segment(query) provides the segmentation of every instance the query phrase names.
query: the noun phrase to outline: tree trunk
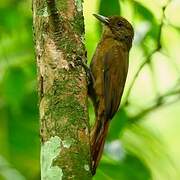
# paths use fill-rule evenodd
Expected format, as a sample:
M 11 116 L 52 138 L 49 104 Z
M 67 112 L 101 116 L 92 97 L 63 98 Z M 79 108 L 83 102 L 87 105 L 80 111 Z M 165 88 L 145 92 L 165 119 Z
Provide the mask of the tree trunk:
M 33 19 L 35 39 L 37 65 L 38 69 L 38 79 L 40 103 L 39 101 L 40 117 L 41 155 L 41 180 L 80 179 L 91 179 L 90 160 L 89 126 L 88 120 L 87 97 L 87 88 L 86 75 L 81 62 L 86 62 L 86 54 L 85 47 L 83 43 L 84 36 L 84 26 L 81 0 L 33 0 Z

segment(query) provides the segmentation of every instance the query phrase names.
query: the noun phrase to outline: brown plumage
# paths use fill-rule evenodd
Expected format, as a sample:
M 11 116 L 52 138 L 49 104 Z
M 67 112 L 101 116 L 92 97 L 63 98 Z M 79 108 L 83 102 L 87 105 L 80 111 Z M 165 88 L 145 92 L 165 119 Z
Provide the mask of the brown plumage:
M 93 102 L 96 115 L 96 120 L 91 132 L 91 141 L 92 163 L 92 169 L 94 175 L 97 167 L 101 157 L 110 121 L 114 115 L 117 111 L 120 103 L 126 79 L 128 70 L 128 65 L 129 51 L 131 47 L 134 33 L 131 24 L 127 20 L 123 18 L 118 16 L 106 17 L 99 15 L 93 15 L 102 22 L 104 23 L 104 31 L 100 42 L 97 47 L 94 55 L 90 65 L 90 69 L 93 81 L 93 85 L 89 89 L 89 94 Z

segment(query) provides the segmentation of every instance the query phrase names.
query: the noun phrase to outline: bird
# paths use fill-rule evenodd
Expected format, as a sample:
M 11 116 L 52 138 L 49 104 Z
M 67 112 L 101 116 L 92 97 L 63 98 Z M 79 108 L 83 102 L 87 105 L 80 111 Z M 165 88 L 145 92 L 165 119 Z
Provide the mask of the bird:
M 99 21 L 103 23 L 103 32 L 100 41 L 97 46 L 89 67 L 92 81 L 91 85 L 88 88 L 88 93 L 93 103 L 96 118 L 90 134 L 91 155 L 92 159 L 92 173 L 94 176 L 97 167 L 101 158 L 110 122 L 113 117 L 118 110 L 123 92 L 125 84 L 128 71 L 129 61 L 129 52 L 131 48 L 134 35 L 134 31 L 132 25 L 124 18 L 120 16 L 108 16 L 108 17 L 97 14 L 93 14 Z

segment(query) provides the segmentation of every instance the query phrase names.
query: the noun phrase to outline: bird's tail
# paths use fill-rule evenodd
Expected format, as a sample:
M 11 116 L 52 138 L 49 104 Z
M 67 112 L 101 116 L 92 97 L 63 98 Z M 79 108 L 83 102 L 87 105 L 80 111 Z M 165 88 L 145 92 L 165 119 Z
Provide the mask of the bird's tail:
M 91 132 L 91 148 L 92 164 L 92 170 L 93 176 L 96 173 L 96 169 L 98 165 L 101 158 L 104 147 L 105 141 L 108 131 L 109 124 L 109 120 L 106 119 L 102 117 L 100 121 L 96 120 L 95 124 Z

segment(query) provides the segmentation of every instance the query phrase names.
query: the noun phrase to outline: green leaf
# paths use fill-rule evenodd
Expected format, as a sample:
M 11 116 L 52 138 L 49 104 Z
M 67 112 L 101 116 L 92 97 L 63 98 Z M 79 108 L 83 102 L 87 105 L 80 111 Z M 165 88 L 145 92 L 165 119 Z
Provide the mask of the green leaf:
M 120 5 L 119 0 L 113 0 L 109 1 L 105 0 L 101 0 L 100 3 L 99 9 L 99 13 L 105 16 L 119 15 L 120 13 Z
M 113 0 L 109 1 L 105 0 L 100 0 L 99 11 L 98 13 L 104 16 L 120 15 L 121 11 L 119 0 Z M 100 26 L 100 21 L 99 23 L 99 28 L 98 26 L 99 32 L 100 34 L 102 30 L 102 26 Z
M 142 47 L 145 49 L 147 48 L 147 52 L 150 49 L 150 53 L 152 49 L 154 49 L 154 47 L 152 45 L 152 43 L 156 43 L 158 37 L 159 29 L 159 24 L 158 24 L 154 15 L 148 8 L 144 6 L 140 3 L 136 1 L 133 2 L 134 12 L 135 16 L 140 18 L 141 20 L 142 22 L 142 20 L 148 22 L 150 24 L 150 28 L 145 35 L 141 42 Z M 153 48 L 149 48 L 150 47 L 151 47 Z
M 15 105 L 19 104 L 22 100 L 23 97 L 25 93 L 25 89 L 26 79 L 25 74 L 21 68 L 17 67 L 10 67 L 12 68 L 8 69 L 6 73 L 4 78 L 2 88 L 3 86 L 2 93 L 2 94 L 7 103 Z
M 128 116 L 125 110 L 124 109 L 120 109 L 116 114 L 114 118 L 111 121 L 109 133 L 107 138 L 110 142 L 111 141 L 115 139 L 118 139 L 120 135 L 120 134 L 126 125 L 126 124 L 128 121 Z
M 150 171 L 144 162 L 143 162 L 135 156 L 130 154 L 127 154 L 125 158 L 122 162 L 112 163 L 113 164 L 109 163 L 102 162 L 97 170 L 96 177 L 95 175 L 94 180 L 99 180 L 103 178 L 103 180 L 116 180 L 120 179 L 125 180 L 146 180 L 151 179 L 151 173 Z
M 136 1 L 135 0 L 133 5 L 134 5 L 135 14 L 140 16 L 142 18 L 151 22 L 155 20 L 153 13 L 147 8 L 140 3 Z

